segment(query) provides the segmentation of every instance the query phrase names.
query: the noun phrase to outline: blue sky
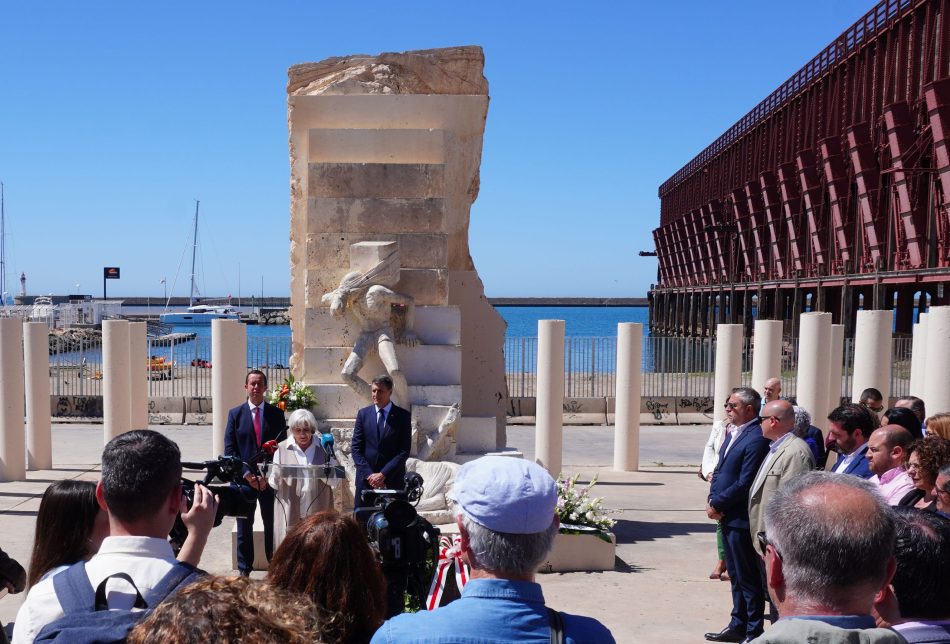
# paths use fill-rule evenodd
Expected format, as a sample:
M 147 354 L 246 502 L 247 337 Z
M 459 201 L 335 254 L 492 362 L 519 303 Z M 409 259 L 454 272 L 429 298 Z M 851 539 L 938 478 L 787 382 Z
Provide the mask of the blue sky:
M 234 2 L 7 2 L 0 6 L 0 178 L 6 190 L 8 291 L 19 291 L 18 275 L 25 271 L 29 293 L 102 292 L 102 266 L 121 266 L 123 279 L 109 284 L 109 295 L 163 295 L 162 278 L 176 295 L 187 295 L 189 238 L 195 198 L 201 200 L 201 294 L 260 294 L 289 294 L 289 182 L 285 85 L 288 66 L 335 56 L 475 44 L 484 47 L 491 100 L 484 142 L 480 194 L 471 211 L 471 250 L 489 296 L 644 296 L 656 274 L 656 259 L 637 257 L 638 250 L 650 249 L 659 214 L 657 187 L 873 5 L 853 0 L 616 3 L 496 2 Z

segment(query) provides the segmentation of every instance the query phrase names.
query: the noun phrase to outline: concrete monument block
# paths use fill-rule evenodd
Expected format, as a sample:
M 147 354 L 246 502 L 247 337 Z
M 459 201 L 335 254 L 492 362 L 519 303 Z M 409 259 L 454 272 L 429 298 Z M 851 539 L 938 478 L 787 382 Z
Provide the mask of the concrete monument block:
M 308 204 L 306 233 L 310 234 L 325 233 L 356 233 L 371 234 L 438 233 L 443 230 L 443 215 L 445 204 L 443 198 L 341 198 L 319 197 L 310 199 Z
M 419 413 L 443 417 L 433 449 L 442 452 L 453 403 L 465 411 L 457 430 L 478 445 L 504 447 L 504 412 L 507 400 L 503 359 L 504 322 L 485 299 L 468 247 L 469 210 L 478 192 L 482 138 L 488 103 L 483 54 L 477 46 L 336 59 L 291 67 L 288 84 L 291 160 L 291 323 L 294 337 L 292 371 L 316 390 L 321 404 L 315 411 L 324 419 L 348 419 L 368 400 L 365 378 L 387 370 L 396 377 L 396 401 L 447 407 Z M 467 417 L 496 420 L 491 436 L 474 436 L 472 432 L 489 432 L 487 422 L 465 423 Z
M 26 481 L 26 444 L 24 416 L 25 381 L 24 376 L 23 323 L 18 317 L 0 318 L 0 391 L 4 391 L 0 403 L 0 481 Z
M 859 310 L 856 315 L 854 350 L 854 368 L 851 397 L 853 402 L 859 402 L 861 392 L 870 387 L 878 389 L 881 393 L 886 404 L 890 395 L 890 377 L 892 357 L 892 340 L 893 310 Z
M 742 348 L 743 340 L 743 325 L 735 324 L 719 324 L 716 328 L 715 363 L 714 402 L 714 420 L 725 420 L 726 416 L 723 405 L 731 394 L 732 389 L 740 386 Z

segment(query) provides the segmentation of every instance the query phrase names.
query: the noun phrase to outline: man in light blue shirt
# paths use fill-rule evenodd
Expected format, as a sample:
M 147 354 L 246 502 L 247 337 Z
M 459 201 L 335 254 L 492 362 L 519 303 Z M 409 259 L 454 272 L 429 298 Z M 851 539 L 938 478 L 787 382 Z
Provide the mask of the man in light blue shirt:
M 611 643 L 615 640 L 608 629 L 594 619 L 556 612 L 546 607 L 540 585 L 534 582 L 535 572 L 550 550 L 559 527 L 555 512 L 557 497 L 555 482 L 546 471 L 532 462 L 509 457 L 487 456 L 465 464 L 458 472 L 454 486 L 462 558 L 471 567 L 470 581 L 464 586 L 460 599 L 432 611 L 399 615 L 384 623 L 372 639 L 372 643 L 445 643 L 552 642 L 552 627 L 561 628 L 565 644 L 586 642 Z

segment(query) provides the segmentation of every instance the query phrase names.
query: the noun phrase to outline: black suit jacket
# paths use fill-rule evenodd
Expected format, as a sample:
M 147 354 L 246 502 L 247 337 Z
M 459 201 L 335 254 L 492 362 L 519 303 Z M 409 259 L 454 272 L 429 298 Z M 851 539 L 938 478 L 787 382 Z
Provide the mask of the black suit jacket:
M 714 473 L 709 496 L 709 504 L 724 515 L 721 520 L 722 524 L 732 528 L 750 528 L 748 506 L 750 489 L 761 464 L 769 452 L 769 442 L 762 434 L 760 425 L 757 420 L 737 435 L 726 453 L 725 444 L 720 453 L 720 458 Z
M 393 404 L 383 428 L 377 428 L 377 412 L 374 404 L 360 409 L 357 415 L 352 441 L 352 454 L 357 471 L 358 483 L 362 483 L 369 476 L 374 473 L 384 473 L 387 488 L 403 489 L 407 461 L 410 452 L 411 442 L 411 416 L 410 412 Z
M 283 411 L 267 402 L 263 402 L 262 428 L 262 443 L 257 442 L 256 434 L 254 430 L 252 415 L 246 401 L 240 405 L 230 410 L 225 433 L 225 455 L 238 457 L 245 462 L 250 462 L 254 457 L 259 455 L 261 450 L 261 444 L 270 440 L 283 440 L 286 436 L 286 423 Z M 245 468 L 245 474 L 252 470 Z M 261 460 L 270 460 L 270 456 Z

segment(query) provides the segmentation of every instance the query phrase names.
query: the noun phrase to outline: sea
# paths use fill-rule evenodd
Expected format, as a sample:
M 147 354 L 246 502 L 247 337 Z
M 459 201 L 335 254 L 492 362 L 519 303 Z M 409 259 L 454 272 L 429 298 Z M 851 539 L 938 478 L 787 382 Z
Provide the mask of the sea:
M 648 307 L 519 307 L 503 306 L 496 308 L 508 324 L 505 338 L 535 337 L 538 333 L 538 320 L 556 319 L 565 321 L 565 335 L 579 337 L 616 337 L 618 324 L 622 322 L 642 323 L 644 327 L 644 336 L 648 335 Z M 281 338 L 290 336 L 290 327 L 286 325 L 247 325 L 248 339 L 258 337 Z M 202 327 L 176 326 L 175 332 L 196 333 L 199 338 L 211 336 L 210 326 Z

